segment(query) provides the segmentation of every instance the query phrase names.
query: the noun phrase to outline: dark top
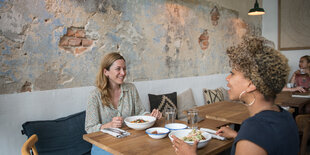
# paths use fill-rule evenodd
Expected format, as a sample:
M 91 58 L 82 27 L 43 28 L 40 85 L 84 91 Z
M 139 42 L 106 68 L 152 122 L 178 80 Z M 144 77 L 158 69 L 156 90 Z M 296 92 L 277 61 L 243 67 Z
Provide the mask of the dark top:
M 237 136 L 234 141 L 231 152 L 232 155 L 236 154 L 235 153 L 236 145 L 239 140 L 247 140 L 252 142 L 258 145 L 267 151 L 268 155 L 297 155 L 299 151 L 299 140 L 298 129 L 296 124 L 291 114 L 285 110 L 284 111 L 281 107 L 279 112 L 269 110 L 263 111 L 245 120 L 242 124 Z

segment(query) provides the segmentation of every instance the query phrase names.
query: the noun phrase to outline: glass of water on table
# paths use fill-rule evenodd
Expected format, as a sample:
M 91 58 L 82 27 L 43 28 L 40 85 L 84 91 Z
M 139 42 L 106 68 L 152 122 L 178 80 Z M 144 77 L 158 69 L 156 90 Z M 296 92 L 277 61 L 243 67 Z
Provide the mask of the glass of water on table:
M 192 129 L 198 129 L 198 110 L 196 109 L 190 109 L 192 110 L 188 110 L 187 113 L 188 127 Z
M 165 112 L 165 124 L 175 123 L 173 122 L 175 122 L 176 114 L 176 109 L 174 108 L 167 108 Z

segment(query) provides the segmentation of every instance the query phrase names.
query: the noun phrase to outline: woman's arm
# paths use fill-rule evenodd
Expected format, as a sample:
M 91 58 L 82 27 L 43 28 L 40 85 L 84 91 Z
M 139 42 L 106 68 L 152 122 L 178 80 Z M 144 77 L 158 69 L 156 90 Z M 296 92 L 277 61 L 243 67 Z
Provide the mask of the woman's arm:
M 267 155 L 266 149 L 265 151 L 262 147 L 261 147 L 250 141 L 246 140 L 241 140 L 239 141 L 238 141 L 236 145 L 236 149 L 235 154 L 238 155 Z
M 216 133 L 217 135 L 222 136 L 228 138 L 235 138 L 237 136 L 237 132 L 232 129 L 231 128 L 227 126 L 224 126 L 220 128 Z
M 186 143 L 182 140 L 173 135 L 172 134 L 173 142 L 172 140 L 173 146 L 174 150 L 175 148 L 175 153 L 178 155 L 196 155 L 196 152 L 198 141 L 194 141 L 194 144 L 192 145 L 190 145 Z
M 103 124 L 102 123 L 100 119 L 100 105 L 102 105 L 101 99 L 99 93 L 100 92 L 92 92 L 88 99 L 88 102 L 86 110 L 85 127 L 86 132 L 89 133 L 99 131 L 104 128 L 108 128 L 112 127 L 114 128 L 118 128 L 122 126 L 123 118 L 121 117 L 113 117 L 111 122 L 110 122 Z
M 306 92 L 305 88 L 304 90 L 303 87 L 297 86 L 299 87 L 289 88 L 285 87 L 281 90 L 284 91 L 289 91 L 293 92 L 297 91 L 302 92 Z
M 100 122 L 99 109 L 99 105 L 101 102 L 99 96 L 94 92 L 92 92 L 89 97 L 88 100 L 86 111 L 85 125 L 85 129 L 87 133 L 91 133 L 94 132 L 99 131 L 102 124 Z
M 135 103 L 133 103 L 135 110 L 135 115 L 142 115 L 149 114 L 149 112 L 146 112 L 146 111 L 143 105 L 142 104 L 142 103 L 137 90 L 134 84 L 132 84 L 132 88 L 130 90 L 132 91 L 131 95 L 132 93 L 133 102 Z
M 137 90 L 135 86 L 132 84 L 133 85 L 131 90 L 134 92 L 132 92 L 134 101 L 133 100 L 135 107 L 135 115 L 147 115 L 157 117 L 155 118 L 160 119 L 162 117 L 162 113 L 157 109 L 153 109 L 153 111 L 151 113 L 147 112 L 146 111 L 144 107 L 143 106 L 141 101 Z

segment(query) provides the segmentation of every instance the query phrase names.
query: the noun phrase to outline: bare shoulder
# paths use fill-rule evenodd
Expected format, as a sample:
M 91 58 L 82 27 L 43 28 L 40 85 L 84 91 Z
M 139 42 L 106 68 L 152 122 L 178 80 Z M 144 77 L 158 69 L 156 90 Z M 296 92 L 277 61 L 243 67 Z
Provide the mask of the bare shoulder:
M 248 154 L 255 155 L 267 155 L 267 154 L 266 150 L 261 147 L 258 145 L 250 141 L 246 140 L 241 140 L 237 142 L 236 146 L 236 150 L 235 154 L 240 155 L 250 155 Z

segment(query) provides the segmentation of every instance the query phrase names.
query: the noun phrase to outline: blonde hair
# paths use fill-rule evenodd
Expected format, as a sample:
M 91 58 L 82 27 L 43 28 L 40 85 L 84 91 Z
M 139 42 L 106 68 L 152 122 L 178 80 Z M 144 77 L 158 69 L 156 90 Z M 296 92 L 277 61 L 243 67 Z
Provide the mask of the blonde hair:
M 268 45 L 269 41 L 261 37 L 256 37 L 248 36 L 244 38 L 242 43 L 235 47 L 230 47 L 227 51 L 228 56 L 230 59 L 231 67 L 243 73 L 246 78 L 252 81 L 252 82 L 256 87 L 259 92 L 263 94 L 266 100 L 271 100 L 275 99 L 276 95 L 280 92 L 285 85 L 288 77 L 289 72 L 288 59 L 278 51 Z
M 109 70 L 110 70 L 110 68 L 115 61 L 121 59 L 125 61 L 125 60 L 122 55 L 118 54 L 120 53 L 113 52 L 105 55 L 101 61 L 100 67 L 96 77 L 96 86 L 99 90 L 100 91 L 102 104 L 108 106 L 111 102 L 111 96 L 108 90 L 109 86 L 109 81 L 108 77 L 106 77 L 104 73 L 104 69 Z

